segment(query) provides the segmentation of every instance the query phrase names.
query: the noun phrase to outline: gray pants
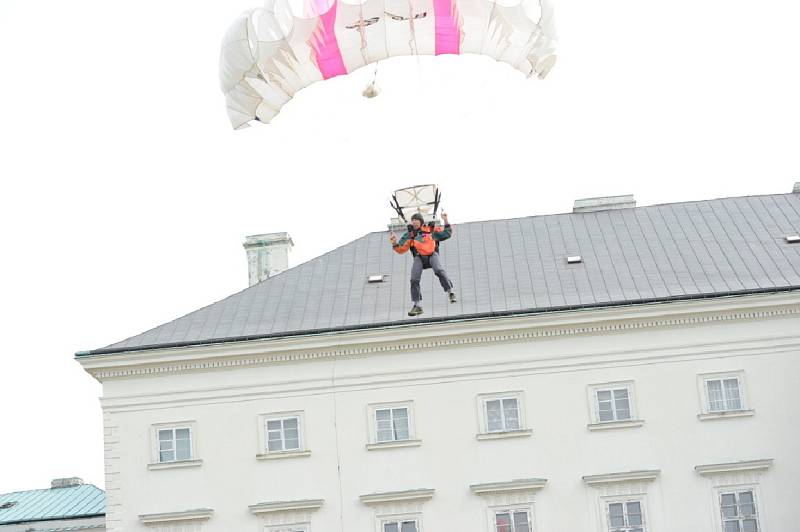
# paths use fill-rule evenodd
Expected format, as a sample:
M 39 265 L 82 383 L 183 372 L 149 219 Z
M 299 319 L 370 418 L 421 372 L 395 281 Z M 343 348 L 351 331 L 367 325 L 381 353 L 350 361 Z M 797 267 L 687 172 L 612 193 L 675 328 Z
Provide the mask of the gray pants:
M 411 295 L 412 301 L 416 304 L 422 300 L 420 288 L 420 281 L 423 270 L 423 261 L 419 255 L 414 258 L 411 274 Z M 436 275 L 439 279 L 441 285 L 445 292 L 451 292 L 453 285 L 442 266 L 438 252 L 429 257 L 430 265 Z

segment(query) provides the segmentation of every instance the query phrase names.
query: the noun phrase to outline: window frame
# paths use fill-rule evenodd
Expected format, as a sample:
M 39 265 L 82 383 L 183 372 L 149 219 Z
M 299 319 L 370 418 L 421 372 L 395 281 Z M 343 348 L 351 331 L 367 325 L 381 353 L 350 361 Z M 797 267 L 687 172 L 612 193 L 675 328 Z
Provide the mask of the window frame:
M 272 458 L 284 456 L 304 455 L 309 454 L 308 448 L 306 444 L 305 418 L 304 411 L 286 411 L 261 414 L 258 417 L 258 425 L 259 445 L 257 457 L 268 457 Z M 296 449 L 286 449 L 271 451 L 269 448 L 269 436 L 268 421 L 283 420 L 296 418 L 298 422 L 298 443 L 299 447 Z M 281 428 L 282 438 L 282 442 L 285 441 L 284 427 L 282 422 Z
M 422 523 L 422 518 L 421 514 L 413 514 L 384 515 L 377 518 L 377 532 L 385 532 L 385 524 L 396 523 L 401 524 L 404 522 L 414 521 L 416 528 L 416 532 L 423 532 Z M 399 526 L 398 532 L 401 532 L 403 526 Z
M 717 524 L 717 530 L 724 532 L 726 520 L 722 512 L 722 494 L 736 493 L 738 502 L 738 494 L 749 491 L 753 494 L 754 504 L 756 515 L 757 528 L 758 532 L 765 532 L 766 529 L 763 508 L 761 501 L 761 496 L 758 484 L 749 484 L 718 486 L 714 489 L 715 506 L 714 511 Z
M 617 532 L 621 530 L 627 532 L 632 528 L 641 528 L 642 532 L 648 532 L 649 528 L 648 517 L 648 511 L 646 505 L 645 494 L 639 494 L 637 495 L 606 497 L 602 497 L 602 508 L 604 515 L 604 532 Z M 610 505 L 615 504 L 622 504 L 623 508 L 623 517 L 627 519 L 627 504 L 633 502 L 638 502 L 640 506 L 642 521 L 641 525 L 632 525 L 627 524 L 621 528 L 612 528 L 610 512 Z
M 184 467 L 202 464 L 198 454 L 198 439 L 197 424 L 195 420 L 187 421 L 155 423 L 150 425 L 151 451 L 151 460 L 148 466 L 151 469 L 160 469 L 174 467 Z M 183 459 L 177 459 L 177 445 L 175 445 L 175 459 L 170 461 L 161 461 L 160 442 L 160 431 L 169 430 L 175 431 L 181 429 L 189 429 L 189 450 L 190 454 L 189 458 Z M 178 442 L 174 437 L 173 442 Z
M 698 388 L 701 406 L 701 415 L 706 416 L 721 416 L 752 413 L 749 403 L 745 379 L 743 370 L 698 374 Z M 708 385 L 709 381 L 720 381 L 722 386 L 723 399 L 725 408 L 722 410 L 711 410 L 711 400 Z M 738 409 L 732 409 L 728 408 L 728 400 L 727 395 L 724 390 L 724 380 L 736 379 L 738 386 L 739 402 L 740 404 Z
M 513 513 L 524 512 L 527 514 L 528 532 L 534 532 L 533 505 L 532 503 L 529 504 L 522 504 L 499 506 L 494 506 L 489 509 L 489 523 L 491 532 L 498 532 L 496 520 L 497 515 L 501 513 L 507 513 L 511 515 L 512 529 L 510 532 L 517 532 L 514 524 Z
M 610 382 L 587 385 L 587 395 L 589 403 L 590 421 L 589 428 L 640 426 L 643 422 L 639 409 L 635 383 L 633 380 Z M 614 412 L 614 419 L 602 421 L 600 419 L 600 403 L 597 394 L 603 391 L 612 391 L 612 412 Z M 630 418 L 622 419 L 618 419 L 616 412 L 616 401 L 613 396 L 613 391 L 623 389 L 627 391 L 629 411 Z
M 531 433 L 527 423 L 527 415 L 525 401 L 525 395 L 523 391 L 508 391 L 506 392 L 495 392 L 478 394 L 477 399 L 478 421 L 478 438 L 485 437 L 501 437 L 504 435 L 526 435 Z M 509 429 L 505 426 L 505 422 L 502 430 L 490 430 L 488 416 L 488 402 L 500 400 L 501 410 L 501 414 L 505 420 L 505 411 L 503 404 L 503 400 L 516 399 L 518 416 L 519 427 L 515 429 Z
M 416 428 L 416 419 L 413 400 L 369 404 L 367 408 L 368 428 L 369 431 L 367 449 L 398 446 L 410 446 L 419 444 L 419 441 Z M 396 439 L 380 441 L 378 437 L 377 411 L 382 410 L 390 410 L 390 417 L 392 416 L 391 410 L 402 409 L 403 408 L 407 410 L 408 429 L 408 437 L 405 439 Z

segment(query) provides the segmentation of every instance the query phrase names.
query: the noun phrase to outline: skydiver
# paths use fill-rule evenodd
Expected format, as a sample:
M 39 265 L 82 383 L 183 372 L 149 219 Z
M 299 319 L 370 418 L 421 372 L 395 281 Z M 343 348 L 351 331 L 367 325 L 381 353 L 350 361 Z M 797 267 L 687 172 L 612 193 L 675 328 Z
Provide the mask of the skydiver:
M 422 314 L 420 281 L 423 269 L 432 268 L 442 287 L 448 295 L 450 303 L 456 303 L 456 297 L 453 291 L 453 284 L 447 275 L 441 263 L 438 251 L 439 243 L 451 237 L 452 231 L 446 212 L 441 214 L 445 223 L 444 227 L 431 224 L 426 225 L 423 217 L 419 212 L 411 216 L 411 226 L 398 242 L 396 235 L 392 232 L 390 236 L 390 241 L 395 252 L 402 254 L 410 250 L 414 258 L 411 274 L 410 287 L 413 306 L 407 315 L 414 316 Z

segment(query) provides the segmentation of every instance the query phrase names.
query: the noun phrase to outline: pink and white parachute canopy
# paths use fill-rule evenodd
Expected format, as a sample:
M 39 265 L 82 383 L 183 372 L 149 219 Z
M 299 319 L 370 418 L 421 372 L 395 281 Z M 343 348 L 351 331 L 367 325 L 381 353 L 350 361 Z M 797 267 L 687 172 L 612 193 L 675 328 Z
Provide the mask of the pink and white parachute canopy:
M 227 31 L 222 46 L 220 72 L 222 88 L 226 96 L 228 113 L 234 129 L 246 127 L 251 120 L 269 122 L 296 92 L 314 82 L 349 73 L 365 65 L 393 56 L 415 54 L 482 54 L 510 64 L 529 76 L 545 77 L 555 63 L 554 47 L 555 43 L 552 10 L 549 0 L 266 0 L 263 7 L 242 14 Z

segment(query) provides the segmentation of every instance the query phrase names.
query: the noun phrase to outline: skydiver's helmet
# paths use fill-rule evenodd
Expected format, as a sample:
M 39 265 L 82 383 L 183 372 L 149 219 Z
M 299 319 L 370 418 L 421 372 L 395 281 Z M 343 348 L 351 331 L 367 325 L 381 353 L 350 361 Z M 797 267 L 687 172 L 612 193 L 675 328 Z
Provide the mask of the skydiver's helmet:
M 421 213 L 416 213 L 411 216 L 411 220 L 415 220 L 415 219 L 419 221 L 421 225 L 424 225 L 425 223 L 424 218 Z

